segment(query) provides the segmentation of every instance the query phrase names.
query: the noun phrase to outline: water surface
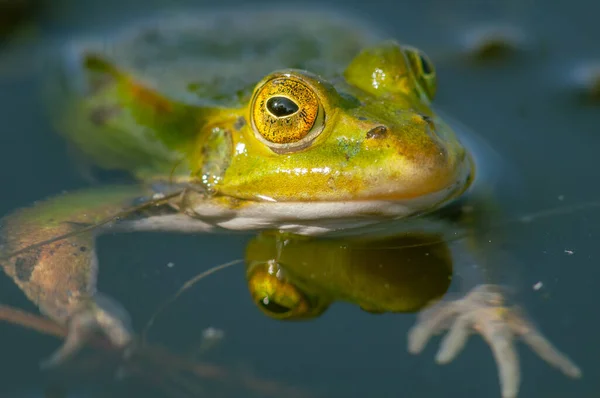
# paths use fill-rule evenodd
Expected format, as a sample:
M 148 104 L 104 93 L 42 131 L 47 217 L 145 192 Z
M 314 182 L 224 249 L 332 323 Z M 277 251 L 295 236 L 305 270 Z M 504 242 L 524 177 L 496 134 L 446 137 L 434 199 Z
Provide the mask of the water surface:
M 567 77 L 571 66 L 600 57 L 598 43 L 600 6 L 593 1 L 431 1 L 365 2 L 328 1 L 319 3 L 356 12 L 375 21 L 394 38 L 423 48 L 436 62 L 439 77 L 438 106 L 482 136 L 500 153 L 521 182 L 517 186 L 528 192 L 510 192 L 521 199 L 508 207 L 514 215 L 557 206 L 599 200 L 598 165 L 600 105 L 582 104 L 569 88 Z M 150 337 L 184 353 L 199 342 L 201 330 L 213 326 L 225 331 L 225 340 L 203 357 L 236 372 L 247 372 L 328 397 L 499 397 L 496 368 L 489 350 L 480 338 L 473 338 L 456 361 L 442 368 L 432 362 L 438 345 L 432 343 L 420 357 L 406 352 L 406 332 L 415 320 L 414 315 L 372 315 L 346 304 L 335 304 L 324 317 L 308 323 L 283 323 L 265 318 L 250 301 L 241 267 L 233 267 L 199 284 L 156 321 Z M 600 235 L 600 210 L 589 210 L 539 220 L 510 230 L 507 246 L 523 265 L 517 279 L 526 309 L 546 335 L 581 366 L 585 377 L 578 381 L 568 380 L 521 346 L 523 380 L 520 397 L 597 397 L 600 390 L 597 361 L 600 349 L 595 339 L 599 325 L 596 298 L 600 276 L 597 248 Z M 48 122 L 38 90 L 42 66 L 35 52 L 51 49 L 44 39 L 5 47 L 0 78 L 0 177 L 4 189 L 0 199 L 0 215 L 49 195 L 88 186 L 69 157 L 67 147 Z M 246 236 L 196 236 L 153 234 L 106 236 L 100 239 L 100 288 L 123 303 L 134 316 L 135 327 L 141 328 L 157 306 L 199 270 L 243 256 Z M 193 2 L 97 0 L 82 2 L 63 0 L 50 3 L 35 19 L 35 37 L 60 39 L 91 30 L 101 30 L 154 9 Z M 38 360 L 56 349 L 58 340 L 3 323 L 1 329 L 0 396 L 38 397 L 51 378 L 38 369 Z M 529 40 L 525 51 L 509 59 L 483 65 L 470 63 L 460 56 L 460 36 L 472 26 L 496 22 L 513 24 L 523 29 Z M 133 383 L 106 383 L 111 377 L 80 372 L 72 396 L 130 396 L 144 392 L 148 396 L 162 396 L 158 391 Z M 0 279 L 1 302 L 36 312 L 4 275 Z M 218 396 L 251 396 L 248 391 L 222 383 L 207 384 L 207 391 Z M 220 5 L 236 7 L 236 1 L 220 1 Z M 532 286 L 541 280 L 542 288 L 535 291 Z

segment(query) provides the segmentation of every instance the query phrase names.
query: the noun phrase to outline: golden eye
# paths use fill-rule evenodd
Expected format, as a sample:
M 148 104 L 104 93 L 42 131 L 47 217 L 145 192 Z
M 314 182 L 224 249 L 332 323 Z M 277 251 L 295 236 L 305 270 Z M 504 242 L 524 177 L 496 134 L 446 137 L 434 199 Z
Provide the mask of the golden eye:
M 433 64 L 424 52 L 414 48 L 405 48 L 405 53 L 409 61 L 409 63 L 414 74 L 421 87 L 425 92 L 430 101 L 434 99 L 437 88 L 436 73 Z
M 312 317 L 316 316 L 323 312 L 327 306 L 317 303 L 312 303 L 305 294 L 298 289 L 294 284 L 290 283 L 282 276 L 282 272 L 275 261 L 267 261 L 269 262 L 253 264 L 250 271 L 247 276 L 249 289 L 254 302 L 264 313 L 273 318 L 280 319 L 298 319 Z
M 323 127 L 324 113 L 318 97 L 314 90 L 299 79 L 292 77 L 287 76 L 270 79 L 256 90 L 251 106 L 251 123 L 257 137 L 263 142 L 273 149 L 283 149 L 302 148 L 306 146 L 321 132 Z

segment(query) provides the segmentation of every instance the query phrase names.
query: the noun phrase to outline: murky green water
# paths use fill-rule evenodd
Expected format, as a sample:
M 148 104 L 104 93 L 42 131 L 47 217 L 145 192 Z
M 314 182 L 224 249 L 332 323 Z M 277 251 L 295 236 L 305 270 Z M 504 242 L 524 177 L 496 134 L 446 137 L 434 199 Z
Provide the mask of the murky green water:
M 439 107 L 484 137 L 501 154 L 521 182 L 515 186 L 528 192 L 510 192 L 517 199 L 511 209 L 516 215 L 557 206 L 599 200 L 600 105 L 582 104 L 570 89 L 567 75 L 574 64 L 600 58 L 598 42 L 600 6 L 592 1 L 429 1 L 329 3 L 334 7 L 348 8 L 377 22 L 395 38 L 422 48 L 432 56 L 439 74 Z M 176 351 L 187 352 L 200 341 L 201 330 L 212 326 L 225 331 L 225 340 L 202 357 L 230 370 L 299 387 L 317 397 L 499 397 L 496 368 L 488 348 L 480 338 L 474 338 L 456 361 L 442 368 L 432 362 L 438 345 L 432 343 L 420 357 L 406 352 L 406 332 L 415 320 L 413 315 L 370 315 L 346 304 L 337 304 L 316 321 L 304 323 L 282 323 L 265 318 L 250 301 L 242 269 L 236 266 L 209 278 L 184 295 L 158 319 L 149 336 Z M 592 209 L 536 221 L 510 230 L 507 248 L 524 265 L 517 278 L 527 310 L 550 339 L 582 366 L 584 378 L 575 382 L 565 378 L 521 346 L 523 380 L 520 397 L 596 397 L 600 392 L 597 299 L 599 272 L 600 209 Z M 0 180 L 4 188 L 0 197 L 0 215 L 52 194 L 88 185 L 69 159 L 67 148 L 49 125 L 37 91 L 41 66 L 34 52 L 52 49 L 41 40 L 34 46 L 13 47 L 0 60 Z M 139 234 L 101 237 L 100 246 L 101 270 L 99 284 L 103 291 L 120 300 L 133 316 L 136 328 L 141 328 L 159 304 L 201 269 L 240 257 L 244 254 L 245 237 Z M 56 377 L 39 371 L 37 361 L 57 348 L 58 340 L 3 323 L 0 327 L 0 397 L 39 397 L 46 385 L 55 383 Z M 52 4 L 38 18 L 39 37 L 62 37 L 131 18 L 156 7 L 165 6 L 166 1 L 63 1 Z M 483 65 L 468 63 L 460 55 L 460 36 L 470 28 L 488 22 L 509 22 L 523 29 L 529 40 L 525 51 L 509 59 Z M 109 375 L 77 371 L 74 396 L 163 396 L 156 389 L 144 388 L 144 382 L 112 382 Z M 0 302 L 36 312 L 4 275 L 0 279 Z M 252 396 L 250 392 L 235 383 L 207 383 L 207 396 Z M 236 2 L 222 1 L 219 5 L 235 7 Z M 544 285 L 537 291 L 531 287 L 540 280 Z

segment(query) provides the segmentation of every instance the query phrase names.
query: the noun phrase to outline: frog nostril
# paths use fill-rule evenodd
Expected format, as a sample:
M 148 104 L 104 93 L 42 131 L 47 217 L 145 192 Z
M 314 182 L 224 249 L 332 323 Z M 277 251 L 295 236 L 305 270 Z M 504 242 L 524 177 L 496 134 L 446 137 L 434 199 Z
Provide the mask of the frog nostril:
M 422 115 L 420 115 L 422 119 L 429 127 L 431 129 L 435 130 L 436 127 L 434 119 L 431 117 L 430 116 L 421 114 Z
M 386 126 L 380 125 L 373 128 L 367 132 L 366 137 L 368 139 L 373 139 L 382 138 L 386 135 L 388 130 Z
M 427 125 L 427 131 L 429 135 L 433 138 L 437 138 L 438 137 L 437 130 L 435 122 L 432 117 L 425 115 L 420 115 L 422 119 Z

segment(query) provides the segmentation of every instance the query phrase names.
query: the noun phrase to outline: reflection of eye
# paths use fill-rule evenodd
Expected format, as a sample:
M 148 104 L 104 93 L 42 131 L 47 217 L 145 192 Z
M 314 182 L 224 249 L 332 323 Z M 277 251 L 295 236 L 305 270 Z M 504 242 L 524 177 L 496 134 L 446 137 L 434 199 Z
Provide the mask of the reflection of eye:
M 275 301 L 273 300 L 268 296 L 266 296 L 262 298 L 264 299 L 259 300 L 259 304 L 262 306 L 265 311 L 276 314 L 283 314 L 287 313 L 291 311 L 291 308 L 279 304 Z
M 310 302 L 302 292 L 294 285 L 285 280 L 277 263 L 273 261 L 263 263 L 259 263 L 254 265 L 248 275 L 248 284 L 251 295 L 254 301 L 262 311 L 271 317 L 279 319 L 289 319 L 300 318 L 308 316 L 314 312 Z
M 309 144 L 322 130 L 324 123 L 324 112 L 317 95 L 313 89 L 297 78 L 287 76 L 273 78 L 257 88 L 251 105 L 250 116 L 253 128 L 257 137 L 274 150 L 278 148 L 290 149 L 295 148 L 302 148 Z
M 411 48 L 406 48 L 404 51 L 409 61 L 410 66 L 414 74 L 416 79 L 430 100 L 434 98 L 437 86 L 435 67 L 425 53 L 417 49 Z

